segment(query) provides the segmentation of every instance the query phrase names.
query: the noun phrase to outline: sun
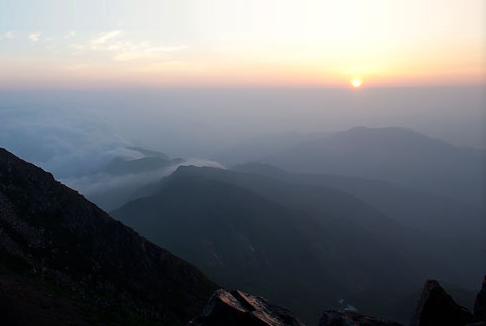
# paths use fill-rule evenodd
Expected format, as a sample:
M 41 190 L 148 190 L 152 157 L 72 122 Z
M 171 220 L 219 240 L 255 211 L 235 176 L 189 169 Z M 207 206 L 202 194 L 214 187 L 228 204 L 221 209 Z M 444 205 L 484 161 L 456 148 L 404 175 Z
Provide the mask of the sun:
M 356 88 L 360 87 L 362 85 L 362 81 L 357 79 L 353 79 L 351 82 L 352 86 Z

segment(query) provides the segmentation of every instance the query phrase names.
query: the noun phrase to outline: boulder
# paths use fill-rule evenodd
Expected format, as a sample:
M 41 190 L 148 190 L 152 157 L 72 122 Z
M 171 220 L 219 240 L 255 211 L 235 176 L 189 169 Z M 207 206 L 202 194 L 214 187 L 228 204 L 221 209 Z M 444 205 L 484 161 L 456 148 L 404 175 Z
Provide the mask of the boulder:
M 474 305 L 473 312 L 474 320 L 477 321 L 481 321 L 486 322 L 486 274 L 483 282 L 481 290 L 479 292 L 476 297 Z
M 273 305 L 263 298 L 250 295 L 240 291 L 233 291 L 229 292 L 223 289 L 219 289 L 213 294 L 205 308 L 203 314 L 189 322 L 189 326 L 226 326 L 230 325 L 235 326 L 305 326 L 296 318 L 285 308 Z
M 330 310 L 326 310 L 323 314 L 319 322 L 319 326 L 402 326 L 395 322 L 385 320 L 367 316 L 358 313 L 354 311 L 349 310 L 341 311 Z
M 436 280 L 427 280 L 424 286 L 411 323 L 411 326 L 435 326 L 439 325 L 444 326 L 462 326 L 467 324 L 473 322 L 472 314 L 465 308 L 459 305 L 449 296 Z

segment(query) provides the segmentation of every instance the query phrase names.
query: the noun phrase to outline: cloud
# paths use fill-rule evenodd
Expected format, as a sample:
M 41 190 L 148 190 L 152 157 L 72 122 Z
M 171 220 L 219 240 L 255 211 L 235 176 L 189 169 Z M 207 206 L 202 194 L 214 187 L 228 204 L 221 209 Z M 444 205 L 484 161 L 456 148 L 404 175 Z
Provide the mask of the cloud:
M 39 33 L 33 33 L 35 34 L 31 34 L 27 37 L 32 41 L 37 42 L 40 38 L 41 34 Z
M 65 35 L 65 39 L 69 39 L 74 37 L 76 36 L 76 32 L 74 31 L 70 31 L 69 33 Z
M 13 33 L 13 31 L 8 31 L 4 33 L 4 37 L 7 39 L 13 39 L 15 37 Z
M 116 30 L 114 31 L 108 32 L 100 34 L 96 39 L 91 40 L 91 44 L 93 48 L 97 48 L 99 46 L 103 45 L 109 41 L 117 38 L 123 35 L 122 31 L 120 30 Z
M 111 56 L 112 60 L 124 62 L 131 61 L 158 61 L 165 58 L 168 53 L 183 50 L 187 48 L 187 46 L 179 45 L 161 46 L 155 45 L 149 41 L 135 42 L 125 40 L 123 32 L 124 31 L 118 30 L 113 31 L 100 34 L 89 42 L 88 47 L 78 44 L 71 44 L 70 47 L 79 50 L 88 48 L 89 50 L 112 52 Z
M 150 171 L 134 174 L 130 174 L 114 176 L 103 172 L 94 174 L 77 177 L 70 177 L 59 180 L 70 187 L 78 191 L 92 200 L 96 201 L 96 198 L 110 193 L 114 193 L 123 189 L 127 190 L 132 189 L 127 193 L 133 193 L 138 189 L 146 185 L 157 181 L 172 174 L 179 166 L 187 166 L 210 167 L 224 169 L 226 168 L 217 162 L 202 159 L 192 158 L 182 163 Z M 135 159 L 140 158 L 139 152 L 137 156 L 130 157 L 122 151 L 129 151 L 125 148 L 119 148 L 109 154 L 119 154 L 112 157 L 122 157 L 126 159 Z
M 115 150 L 120 147 L 124 147 L 129 143 L 120 137 L 112 128 L 106 116 L 84 107 L 71 107 L 67 109 L 51 104 L 26 104 L 22 106 L 17 105 L 10 107 L 0 107 L 0 147 L 8 148 L 18 155 L 44 168 L 58 177 L 64 177 L 90 170 L 97 167 L 108 160 L 116 154 Z

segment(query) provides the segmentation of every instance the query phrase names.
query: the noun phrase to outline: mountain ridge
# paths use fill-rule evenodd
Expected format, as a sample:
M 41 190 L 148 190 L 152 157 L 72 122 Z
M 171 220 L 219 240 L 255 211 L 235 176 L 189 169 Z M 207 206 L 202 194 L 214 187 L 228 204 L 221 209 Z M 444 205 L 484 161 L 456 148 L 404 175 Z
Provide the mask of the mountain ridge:
M 0 147 L 0 203 L 2 239 L 1 248 L 2 264 L 16 273 L 28 276 L 65 291 L 78 300 L 88 297 L 90 302 L 98 302 L 103 309 L 134 316 L 140 321 L 160 320 L 169 325 L 181 325 L 199 313 L 206 300 L 217 287 L 196 268 L 165 250 L 147 241 L 131 229 L 114 220 L 107 214 L 73 190 L 56 181 L 51 174 L 18 158 Z
M 297 144 L 278 153 L 263 157 L 255 161 L 270 164 L 291 172 L 334 174 L 384 180 L 405 186 L 450 196 L 480 208 L 485 208 L 484 195 L 486 191 L 485 176 L 486 150 L 453 146 L 441 140 L 424 135 L 411 130 L 397 127 L 378 128 L 356 127 L 346 131 L 334 133 L 332 135 Z
M 386 215 L 405 226 L 427 231 L 433 230 L 435 234 L 464 238 L 484 238 L 482 230 L 486 226 L 483 218 L 485 214 L 484 210 L 477 209 L 450 197 L 400 186 L 387 181 L 340 175 L 324 174 L 292 173 L 268 164 L 255 162 L 250 162 L 237 165 L 231 168 L 233 170 L 270 177 L 290 183 L 323 186 L 341 190 L 353 195 L 381 211 Z M 457 216 L 461 216 L 461 223 L 457 223 Z
M 376 307 L 364 307 L 368 303 L 379 302 L 381 293 L 408 290 L 428 275 L 439 275 L 443 270 L 447 271 L 446 279 L 459 279 L 464 271 L 448 262 L 452 254 L 441 248 L 443 243 L 424 235 L 418 235 L 400 227 L 397 223 L 350 194 L 329 188 L 309 185 L 293 185 L 271 178 L 228 170 L 190 166 L 181 168 L 154 186 L 143 196 L 110 213 L 116 218 L 130 225 L 153 241 L 169 249 L 199 267 L 219 284 L 264 296 L 278 304 L 290 307 L 304 322 L 314 319 L 322 306 L 339 307 L 338 300 L 342 298 L 376 314 Z M 365 291 L 374 291 L 374 301 L 360 299 Z M 325 295 L 316 289 L 326 288 Z M 231 249 L 233 256 L 224 254 Z M 390 303 L 382 301 L 382 306 Z M 411 310 L 414 302 L 410 300 Z

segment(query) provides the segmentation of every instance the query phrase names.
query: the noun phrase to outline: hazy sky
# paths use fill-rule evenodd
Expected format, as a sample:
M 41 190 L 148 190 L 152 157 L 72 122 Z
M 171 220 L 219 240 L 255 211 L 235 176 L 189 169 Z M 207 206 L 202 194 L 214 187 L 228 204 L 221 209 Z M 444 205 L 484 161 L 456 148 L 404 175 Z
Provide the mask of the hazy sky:
M 27 89 L 154 87 L 291 86 L 349 86 L 350 80 L 361 79 L 364 86 L 477 85 L 486 82 L 486 0 L 342 0 L 338 1 L 310 0 L 171 0 L 0 0 L 0 88 Z
M 455 145 L 463 145 L 486 148 L 486 93 L 484 87 L 433 87 L 401 88 L 367 88 L 356 90 L 347 88 L 313 89 L 227 89 L 152 90 L 54 91 L 0 91 L 0 147 L 5 147 L 23 158 L 36 163 L 43 162 L 51 157 L 59 157 L 63 163 L 67 154 L 76 162 L 93 161 L 121 145 L 130 144 L 161 151 L 171 156 L 209 158 L 221 150 L 255 136 L 289 132 L 312 133 L 339 131 L 362 125 L 370 127 L 400 126 L 445 140 Z

